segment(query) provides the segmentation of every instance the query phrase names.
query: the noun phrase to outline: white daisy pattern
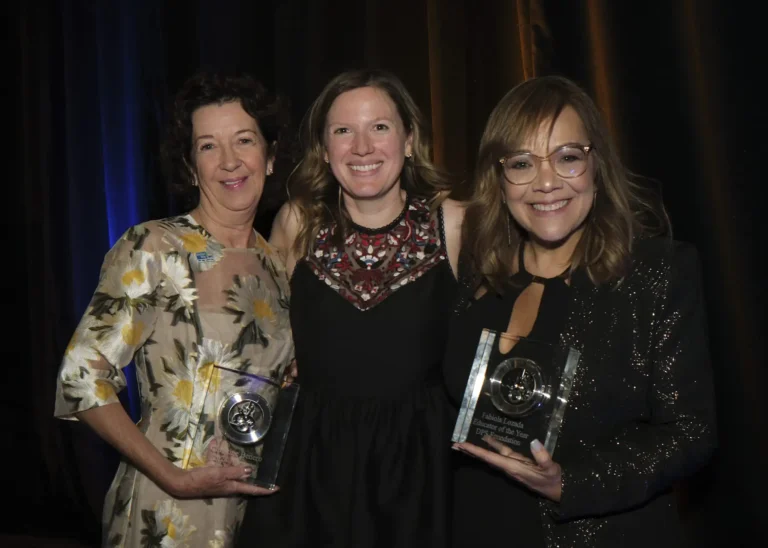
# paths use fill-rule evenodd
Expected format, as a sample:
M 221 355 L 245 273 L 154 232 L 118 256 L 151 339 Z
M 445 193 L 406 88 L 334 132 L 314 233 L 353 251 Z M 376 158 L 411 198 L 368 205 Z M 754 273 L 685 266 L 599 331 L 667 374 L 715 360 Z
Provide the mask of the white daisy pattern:
M 188 469 L 206 465 L 205 455 L 215 427 L 213 403 L 224 386 L 222 375 L 229 369 L 239 375 L 257 363 L 259 374 L 277 378 L 294 356 L 288 318 L 289 283 L 279 256 L 260 236 L 249 249 L 231 249 L 223 246 L 189 215 L 142 223 L 127 230 L 106 255 L 93 296 L 63 355 L 57 381 L 55 416 L 75 420 L 81 411 L 121 402 L 117 395 L 128 385 L 123 369 L 134 362 L 141 414 L 138 426 L 150 442 L 175 466 Z M 230 548 L 244 511 L 243 499 L 232 497 L 176 500 L 169 496 L 128 462 L 122 462 L 106 499 L 102 545 L 126 548 L 170 547 L 207 548 Z M 252 337 L 258 324 L 258 331 L 265 344 Z
M 227 310 L 236 316 L 235 321 L 244 327 L 255 322 L 259 329 L 265 333 L 270 335 L 288 328 L 288 317 L 283 311 L 288 307 L 279 301 L 278 297 L 274 292 L 267 289 L 260 278 L 252 276 L 237 278 L 232 288 L 227 292 L 229 305 Z
M 197 291 L 194 286 L 190 271 L 185 260 L 180 254 L 174 253 L 164 257 L 162 263 L 162 269 L 165 281 L 163 290 L 163 294 L 167 303 L 166 310 L 174 314 L 174 320 L 190 321 L 194 313 L 194 305 L 197 298 Z
M 190 216 L 186 216 L 187 225 L 179 233 L 171 235 L 175 245 L 183 249 L 186 254 L 188 254 L 190 264 L 195 271 L 207 271 L 213 269 L 223 257 L 223 246 L 212 238 L 203 228 L 196 224 L 194 220 Z
M 214 539 L 209 540 L 209 548 L 224 548 L 230 544 L 231 540 L 231 535 L 227 531 L 221 530 L 216 530 L 214 534 Z
M 155 525 L 158 532 L 164 532 L 160 545 L 163 548 L 179 548 L 187 546 L 187 542 L 191 534 L 195 532 L 197 528 L 190 522 L 190 517 L 186 515 L 176 506 L 175 501 L 169 500 L 156 503 L 155 510 Z
M 113 298 L 126 298 L 131 304 L 140 305 L 143 299 L 150 299 L 160 280 L 161 268 L 158 259 L 154 254 L 133 249 L 130 253 L 117 257 L 110 267 L 111 275 L 104 278 L 100 290 L 105 294 Z

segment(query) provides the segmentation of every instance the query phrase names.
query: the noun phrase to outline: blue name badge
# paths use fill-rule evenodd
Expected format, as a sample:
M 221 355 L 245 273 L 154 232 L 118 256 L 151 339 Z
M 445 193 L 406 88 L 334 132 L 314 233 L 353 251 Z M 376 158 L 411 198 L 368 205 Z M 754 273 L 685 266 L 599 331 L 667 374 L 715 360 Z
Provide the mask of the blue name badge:
M 199 263 L 212 262 L 214 261 L 214 257 L 206 252 L 204 251 L 202 252 L 198 252 L 195 254 L 196 258 Z

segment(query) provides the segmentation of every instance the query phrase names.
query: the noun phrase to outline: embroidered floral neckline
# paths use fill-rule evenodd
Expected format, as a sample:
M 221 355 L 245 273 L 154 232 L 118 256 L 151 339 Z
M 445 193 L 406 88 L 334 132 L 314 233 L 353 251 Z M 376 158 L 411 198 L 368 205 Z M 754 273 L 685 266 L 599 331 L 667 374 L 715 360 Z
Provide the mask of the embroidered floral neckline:
M 441 215 L 432 213 L 426 199 L 407 198 L 405 206 L 399 216 L 385 227 L 373 230 L 355 225 L 340 249 L 332 243 L 336 225 L 325 227 L 319 231 L 311 252 L 306 259 L 308 266 L 319 279 L 360 310 L 367 310 L 382 302 L 400 288 L 420 277 L 434 266 L 447 258 L 442 237 Z

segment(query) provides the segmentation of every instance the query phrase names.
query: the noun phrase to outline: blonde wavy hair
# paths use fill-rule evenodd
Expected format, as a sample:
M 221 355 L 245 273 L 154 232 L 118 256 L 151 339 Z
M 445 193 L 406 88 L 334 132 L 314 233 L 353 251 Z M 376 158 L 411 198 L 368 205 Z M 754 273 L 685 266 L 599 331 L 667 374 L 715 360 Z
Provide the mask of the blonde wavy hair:
M 516 150 L 545 123 L 552 125 L 566 106 L 574 109 L 581 119 L 593 149 L 590 153 L 595 169 L 595 202 L 586 220 L 581 238 L 572 255 L 570 271 L 583 267 L 595 285 L 622 279 L 626 274 L 635 238 L 671 233 L 668 217 L 661 202 L 624 167 L 597 106 L 582 88 L 570 80 L 560 76 L 543 76 L 525 81 L 508 92 L 490 114 L 482 138 L 462 232 L 462 253 L 477 286 L 485 286 L 501 292 L 512 274 L 516 254 L 527 235 L 514 221 L 503 199 L 504 177 L 499 159 Z
M 393 102 L 408 134 L 412 136 L 412 158 L 406 158 L 400 177 L 400 186 L 412 196 L 429 199 L 434 208 L 438 205 L 451 186 L 448 176 L 437 169 L 432 162 L 432 143 L 426 123 L 417 105 L 400 80 L 390 73 L 382 70 L 366 69 L 345 72 L 337 76 L 328 83 L 313 103 L 304 119 L 301 130 L 303 153 L 302 159 L 289 177 L 287 185 L 289 198 L 298 215 L 300 226 L 293 250 L 297 257 L 307 256 L 321 227 L 335 224 L 338 228 L 332 237 L 339 246 L 349 231 L 350 219 L 339 198 L 339 184 L 324 160 L 326 123 L 329 110 L 336 99 L 345 92 L 364 87 L 373 87 L 385 92 Z

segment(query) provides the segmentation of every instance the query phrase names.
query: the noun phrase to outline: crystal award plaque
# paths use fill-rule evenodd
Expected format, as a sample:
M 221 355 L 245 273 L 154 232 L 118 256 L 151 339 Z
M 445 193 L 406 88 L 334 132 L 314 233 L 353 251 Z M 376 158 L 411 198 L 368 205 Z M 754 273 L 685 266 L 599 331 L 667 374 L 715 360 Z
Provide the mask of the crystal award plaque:
M 483 447 L 488 447 L 482 437 L 490 435 L 519 453 L 531 458 L 530 442 L 537 438 L 552 456 L 581 354 L 574 348 L 548 344 L 524 337 L 518 337 L 485 329 L 480 338 L 452 438 L 452 442 L 467 442 Z
M 299 390 L 298 383 L 282 384 L 275 380 L 221 367 L 215 365 L 203 408 L 210 411 L 208 424 L 209 434 L 205 442 L 204 464 L 221 466 L 240 465 L 249 466 L 254 470 L 247 482 L 269 488 L 275 487 L 277 477 Z

